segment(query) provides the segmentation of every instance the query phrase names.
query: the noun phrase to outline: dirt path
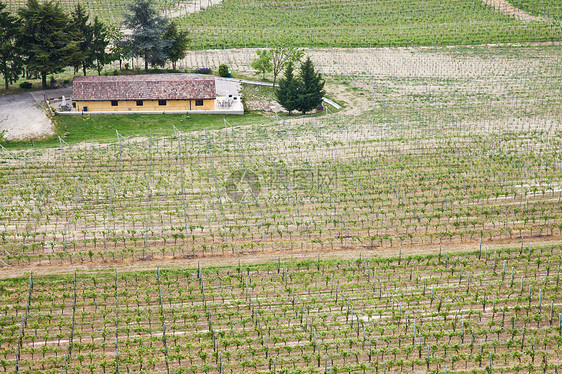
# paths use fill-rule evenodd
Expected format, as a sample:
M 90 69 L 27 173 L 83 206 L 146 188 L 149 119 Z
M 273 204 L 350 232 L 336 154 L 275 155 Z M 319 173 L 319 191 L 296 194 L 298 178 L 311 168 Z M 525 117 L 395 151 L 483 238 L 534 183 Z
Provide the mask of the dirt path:
M 176 18 L 188 14 L 199 12 L 208 8 L 209 7 L 219 4 L 223 2 L 223 0 L 194 0 L 191 2 L 181 3 L 176 7 L 172 9 L 163 12 L 163 15 L 169 18 Z
M 541 17 L 533 16 L 526 12 L 513 6 L 505 0 L 483 0 L 484 3 L 492 7 L 497 11 L 503 14 L 513 16 L 519 20 L 524 21 L 545 21 L 547 20 Z
M 13 278 L 27 276 L 31 271 L 35 275 L 72 274 L 75 270 L 82 272 L 110 271 L 116 269 L 120 271 L 127 272 L 154 270 L 158 267 L 162 269 L 178 269 L 214 266 L 237 266 L 239 262 L 243 265 L 259 264 L 280 259 L 296 259 L 300 260 L 331 259 L 349 260 L 349 259 L 381 257 L 397 257 L 401 252 L 401 256 L 436 254 L 440 252 L 445 253 L 458 253 L 475 251 L 479 249 L 479 241 L 472 242 L 417 245 L 408 245 L 379 248 L 357 247 L 349 247 L 332 250 L 316 251 L 270 252 L 253 253 L 244 255 L 221 255 L 196 258 L 173 258 L 169 257 L 159 258 L 143 261 L 127 261 L 114 263 L 104 262 L 83 263 L 74 265 L 64 264 L 2 267 L 0 271 L 0 279 Z M 521 247 L 521 240 L 501 240 L 482 243 L 482 250 L 488 249 L 490 251 L 511 248 L 517 248 Z M 543 237 L 524 241 L 522 245 L 537 247 L 552 245 L 562 245 L 562 237 Z

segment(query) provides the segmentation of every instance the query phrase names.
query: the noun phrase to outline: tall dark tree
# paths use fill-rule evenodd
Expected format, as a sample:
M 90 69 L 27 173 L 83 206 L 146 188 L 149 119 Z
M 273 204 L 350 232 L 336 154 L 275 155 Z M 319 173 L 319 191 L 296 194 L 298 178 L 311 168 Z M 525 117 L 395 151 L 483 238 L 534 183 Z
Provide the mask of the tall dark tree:
M 315 71 L 313 64 L 309 56 L 306 61 L 301 66 L 300 76 L 301 86 L 297 96 L 297 109 L 303 114 L 318 107 L 322 102 L 322 98 L 325 94 L 324 85 L 325 83 L 320 74 Z
M 298 79 L 294 76 L 293 69 L 294 71 L 293 63 L 289 62 L 285 70 L 284 77 L 279 80 L 278 87 L 275 92 L 276 98 L 280 105 L 286 110 L 290 113 L 298 108 L 298 96 L 300 88 L 300 84 Z
M 74 52 L 75 46 L 69 42 L 68 29 L 69 21 L 68 17 L 58 4 L 53 1 L 43 3 L 39 3 L 38 0 L 28 0 L 27 4 L 19 10 L 19 14 L 23 22 L 22 35 L 18 41 L 18 45 L 25 53 L 25 62 L 28 71 L 40 74 L 43 88 L 47 88 L 47 75 L 60 72 L 69 64 L 69 58 Z
M 167 40 L 163 38 L 168 26 L 168 20 L 159 15 L 152 0 L 136 0 L 127 4 L 127 11 L 124 16 L 124 24 L 126 28 L 130 30 L 132 34 L 130 39 L 131 51 L 132 55 L 144 57 L 145 69 L 147 72 L 149 64 L 152 66 L 163 66 L 167 60 L 166 49 L 171 43 Z
M 165 48 L 165 52 L 168 58 L 172 62 L 172 66 L 175 71 L 177 61 L 184 57 L 188 48 L 190 40 L 186 31 L 179 30 L 175 22 L 171 22 L 168 26 L 164 35 L 163 38 L 168 41 L 169 45 Z
M 69 25 L 69 34 L 74 44 L 73 53 L 69 57 L 70 65 L 74 67 L 75 72 L 82 68 L 84 76 L 86 75 L 86 70 L 95 66 L 92 47 L 93 37 L 93 28 L 89 21 L 89 15 L 80 4 L 77 4 L 71 14 L 71 21 Z
M 101 75 L 101 71 L 104 65 L 110 61 L 109 57 L 106 53 L 106 49 L 109 43 L 109 34 L 106 26 L 96 17 L 94 18 L 94 22 L 92 26 L 92 46 L 91 44 L 92 61 L 94 62 L 97 69 L 98 75 Z
M 23 61 L 19 49 L 16 44 L 16 40 L 21 34 L 21 30 L 17 18 L 12 16 L 6 9 L 6 4 L 0 2 L 0 72 L 4 78 L 5 88 L 8 89 L 10 84 L 16 81 L 23 68 Z

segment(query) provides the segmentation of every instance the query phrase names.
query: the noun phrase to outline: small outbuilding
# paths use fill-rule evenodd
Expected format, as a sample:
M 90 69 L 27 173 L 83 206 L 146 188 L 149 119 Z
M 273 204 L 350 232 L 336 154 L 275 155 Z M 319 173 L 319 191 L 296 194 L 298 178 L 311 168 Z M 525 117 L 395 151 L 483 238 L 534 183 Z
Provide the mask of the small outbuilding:
M 117 76 L 78 76 L 73 79 L 73 100 L 76 105 L 76 111 L 81 112 L 183 112 L 215 111 L 216 92 L 215 78 L 200 75 L 182 74 L 155 74 L 151 75 Z

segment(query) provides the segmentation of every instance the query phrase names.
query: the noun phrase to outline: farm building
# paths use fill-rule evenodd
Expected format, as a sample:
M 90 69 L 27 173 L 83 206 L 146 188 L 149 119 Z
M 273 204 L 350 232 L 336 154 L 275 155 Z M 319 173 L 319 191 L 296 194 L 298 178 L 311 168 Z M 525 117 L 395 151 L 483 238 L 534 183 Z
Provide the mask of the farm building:
M 193 111 L 215 111 L 216 90 L 214 77 L 185 74 L 160 74 L 156 75 L 114 76 L 78 76 L 73 79 L 73 100 L 76 104 L 76 111 L 81 112 L 172 112 Z

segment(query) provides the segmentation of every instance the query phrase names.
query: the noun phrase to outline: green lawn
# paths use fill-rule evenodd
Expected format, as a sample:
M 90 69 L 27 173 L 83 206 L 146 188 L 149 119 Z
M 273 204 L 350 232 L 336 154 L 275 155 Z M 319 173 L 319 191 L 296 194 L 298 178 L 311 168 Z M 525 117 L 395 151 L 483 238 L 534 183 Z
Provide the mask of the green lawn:
M 131 137 L 155 135 L 166 135 L 173 134 L 173 126 L 182 131 L 194 131 L 208 129 L 216 129 L 224 127 L 224 119 L 233 126 L 267 123 L 272 123 L 274 119 L 255 113 L 250 113 L 242 116 L 238 115 L 225 116 L 221 115 L 191 114 L 188 119 L 184 114 L 142 114 L 112 115 L 58 116 L 54 117 L 56 135 L 50 139 L 39 141 L 33 141 L 33 147 L 51 147 L 60 145 L 59 137 L 69 144 L 73 144 L 85 141 L 94 141 L 98 142 L 113 141 L 117 139 L 116 130 L 124 137 Z M 9 149 L 27 148 L 32 144 L 28 141 L 23 142 L 9 142 L 3 145 Z

